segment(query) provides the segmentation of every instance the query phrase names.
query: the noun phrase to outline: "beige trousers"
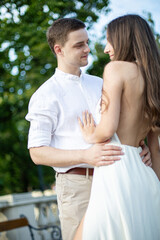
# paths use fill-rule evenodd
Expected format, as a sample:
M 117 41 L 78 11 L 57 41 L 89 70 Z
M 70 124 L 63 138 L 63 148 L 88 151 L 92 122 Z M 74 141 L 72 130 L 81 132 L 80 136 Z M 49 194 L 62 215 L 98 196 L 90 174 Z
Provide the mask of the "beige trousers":
M 92 181 L 92 176 L 87 176 L 72 174 L 56 174 L 56 189 L 57 197 L 59 212 L 59 216 L 61 224 L 62 235 L 62 239 L 65 240 L 73 240 L 76 231 L 86 211 L 88 204 L 90 196 L 90 193 Z

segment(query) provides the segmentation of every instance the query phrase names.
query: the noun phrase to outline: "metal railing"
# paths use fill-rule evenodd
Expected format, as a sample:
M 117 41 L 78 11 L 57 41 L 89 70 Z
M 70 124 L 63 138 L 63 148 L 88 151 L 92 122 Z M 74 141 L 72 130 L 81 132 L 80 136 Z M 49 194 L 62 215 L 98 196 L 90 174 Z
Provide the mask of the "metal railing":
M 57 239 L 61 239 L 61 235 L 59 231 L 60 227 L 57 204 L 57 198 L 54 192 L 51 190 L 44 193 L 38 192 L 26 193 L 6 195 L 7 196 L 0 197 L 0 221 L 13 219 L 17 218 L 21 215 L 24 215 L 28 220 L 32 230 L 34 231 L 34 240 L 41 240 L 43 239 L 48 240 Z M 19 229 L 8 231 L 6 235 L 9 240 L 29 240 L 29 233 L 25 227 Z

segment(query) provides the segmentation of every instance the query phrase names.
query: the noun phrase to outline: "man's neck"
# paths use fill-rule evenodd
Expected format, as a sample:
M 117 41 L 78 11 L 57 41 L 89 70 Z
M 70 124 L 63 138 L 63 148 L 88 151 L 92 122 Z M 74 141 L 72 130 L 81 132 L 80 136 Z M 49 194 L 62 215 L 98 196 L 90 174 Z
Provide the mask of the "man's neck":
M 80 68 L 74 67 L 70 67 L 59 64 L 58 65 L 58 69 L 64 72 L 65 73 L 72 74 L 73 75 L 80 76 L 81 72 Z

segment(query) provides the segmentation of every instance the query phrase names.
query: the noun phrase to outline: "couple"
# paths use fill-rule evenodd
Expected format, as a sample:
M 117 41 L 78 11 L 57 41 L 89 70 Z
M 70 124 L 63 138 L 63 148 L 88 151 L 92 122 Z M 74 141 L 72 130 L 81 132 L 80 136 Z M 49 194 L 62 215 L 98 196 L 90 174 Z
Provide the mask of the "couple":
M 63 240 L 73 240 L 75 233 L 80 221 L 85 213 L 89 201 L 93 170 L 92 166 L 96 166 L 95 171 L 90 201 L 84 221 L 80 225 L 75 239 L 100 240 L 107 239 L 158 239 L 159 235 L 156 216 L 159 215 L 159 181 L 151 168 L 144 165 L 142 161 L 138 159 L 140 150 L 138 146 L 140 141 L 147 135 L 155 171 L 159 170 L 158 132 L 155 127 L 158 123 L 159 113 L 155 106 L 159 104 L 160 97 L 155 101 L 152 96 L 152 92 L 158 90 L 159 82 L 159 55 L 152 35 L 149 28 L 149 37 L 142 41 L 140 37 L 148 31 L 148 26 L 141 17 L 128 15 L 111 22 L 107 31 L 108 43 L 105 50 L 114 61 L 107 65 L 104 72 L 104 80 L 101 105 L 101 117 L 100 124 L 95 128 L 93 117 L 87 113 L 83 117 L 83 124 L 79 121 L 82 132 L 88 143 L 84 141 L 77 122 L 77 117 L 86 110 L 92 113 L 98 124 L 99 114 L 95 111 L 97 103 L 101 96 L 102 80 L 97 77 L 81 73 L 79 68 L 86 65 L 89 51 L 88 42 L 88 36 L 83 23 L 75 19 L 58 19 L 49 29 L 47 35 L 48 42 L 52 51 L 56 54 L 58 66 L 54 75 L 40 87 L 32 97 L 29 106 L 29 112 L 25 118 L 31 122 L 28 145 L 32 159 L 35 163 L 53 166 L 56 171 L 56 185 Z M 152 50 L 149 54 L 149 62 L 154 57 L 154 66 L 151 65 L 149 70 L 145 53 L 146 48 Z M 144 232 L 139 226 L 147 224 L 146 238 L 143 236 Z M 141 47 L 136 46 L 136 38 L 135 30 Z M 146 147 L 142 146 L 144 149 L 140 155 L 146 155 Z M 136 226 L 139 238 L 134 237 Z M 151 201 L 146 211 L 147 198 Z M 150 165 L 148 154 L 144 159 Z M 112 137 L 110 144 L 106 144 L 106 140 Z M 133 49 L 137 49 L 137 55 L 134 55 Z M 142 28 L 138 33 L 137 31 L 142 24 Z M 140 222 L 136 222 L 138 214 Z M 153 45 L 147 42 L 149 38 Z M 150 223 L 156 224 L 151 228 Z M 127 159 L 130 153 L 131 159 Z M 154 190 L 154 202 L 152 200 Z M 149 85 L 150 90 L 145 87 Z M 148 79 L 152 81 L 146 83 Z M 116 130 L 117 134 L 113 135 Z M 92 145 L 89 143 L 97 143 Z M 154 233 L 150 232 L 154 229 Z M 153 235 L 149 238 L 149 234 Z

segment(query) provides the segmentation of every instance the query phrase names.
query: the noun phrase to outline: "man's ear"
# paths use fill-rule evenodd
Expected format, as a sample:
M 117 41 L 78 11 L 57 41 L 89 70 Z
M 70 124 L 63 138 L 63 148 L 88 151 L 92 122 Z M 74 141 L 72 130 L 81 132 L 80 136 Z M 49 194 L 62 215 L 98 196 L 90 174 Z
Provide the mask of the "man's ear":
M 54 49 L 54 50 L 57 56 L 58 55 L 63 55 L 62 47 L 58 44 L 55 44 Z

